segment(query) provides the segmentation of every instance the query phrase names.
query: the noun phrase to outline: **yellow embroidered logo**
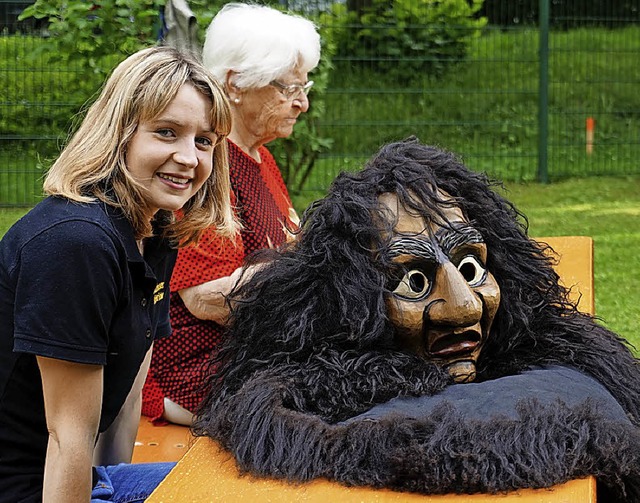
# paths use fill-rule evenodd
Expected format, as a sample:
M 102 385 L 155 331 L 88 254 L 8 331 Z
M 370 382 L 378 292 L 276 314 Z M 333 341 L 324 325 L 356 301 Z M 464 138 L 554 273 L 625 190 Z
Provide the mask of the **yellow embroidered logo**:
M 164 287 L 165 283 L 163 282 L 159 282 L 161 283 L 158 283 L 154 290 L 153 295 L 153 300 L 154 304 L 155 304 L 161 301 L 164 297 Z

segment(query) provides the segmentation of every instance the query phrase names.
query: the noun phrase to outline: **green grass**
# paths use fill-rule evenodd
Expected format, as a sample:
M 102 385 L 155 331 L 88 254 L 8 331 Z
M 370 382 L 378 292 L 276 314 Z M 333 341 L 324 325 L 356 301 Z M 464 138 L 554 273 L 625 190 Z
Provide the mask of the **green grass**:
M 640 351 L 640 261 L 637 254 L 640 249 L 640 176 L 623 177 L 593 177 L 578 179 L 569 179 L 546 185 L 506 182 L 503 195 L 513 202 L 529 219 L 529 235 L 536 236 L 584 235 L 593 237 L 595 250 L 594 271 L 596 313 L 601 323 L 627 339 Z M 300 212 L 312 200 L 323 196 L 321 191 L 294 196 L 294 203 Z
M 8 229 L 21 217 L 30 209 L 28 208 L 0 208 L 0 236 L 3 236 Z
M 22 205 L 27 206 L 35 204 L 41 197 L 44 168 L 42 162 L 35 153 L 35 149 L 29 150 L 15 147 L 0 151 L 0 166 L 4 166 L 0 172 L 0 206 L 7 206 Z
M 594 271 L 596 314 L 604 325 L 626 338 L 640 351 L 640 289 L 637 284 L 640 279 L 640 261 L 637 256 L 640 245 L 640 177 L 636 177 L 571 179 L 548 185 L 508 183 L 506 196 L 526 214 L 530 223 L 530 236 L 586 235 L 594 238 L 595 258 Z

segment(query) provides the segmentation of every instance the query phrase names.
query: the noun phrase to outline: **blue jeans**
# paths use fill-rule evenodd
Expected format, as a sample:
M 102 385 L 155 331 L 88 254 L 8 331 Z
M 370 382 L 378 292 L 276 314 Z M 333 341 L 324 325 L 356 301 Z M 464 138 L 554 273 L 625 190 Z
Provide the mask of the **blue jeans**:
M 98 478 L 91 495 L 91 503 L 132 503 L 143 502 L 166 476 L 176 463 L 172 462 L 158 462 L 154 463 L 127 464 L 123 463 L 112 466 L 101 466 L 95 467 Z

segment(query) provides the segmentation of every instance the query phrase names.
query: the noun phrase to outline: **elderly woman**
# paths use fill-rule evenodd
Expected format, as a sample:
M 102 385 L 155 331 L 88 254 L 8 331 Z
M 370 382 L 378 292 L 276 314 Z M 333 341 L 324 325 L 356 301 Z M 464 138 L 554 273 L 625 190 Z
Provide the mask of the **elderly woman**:
M 149 374 L 143 390 L 143 413 L 153 419 L 190 425 L 193 415 L 205 395 L 203 369 L 220 344 L 228 311 L 226 297 L 241 275 L 243 259 L 254 250 L 283 245 L 298 222 L 286 187 L 273 157 L 265 146 L 269 141 L 290 136 L 298 116 L 309 109 L 308 93 L 313 84 L 307 74 L 318 65 L 320 54 L 320 36 L 309 20 L 264 6 L 228 3 L 215 17 L 207 31 L 202 60 L 222 84 L 230 100 L 233 120 L 231 132 L 228 137 L 230 176 L 234 200 L 243 229 L 237 241 L 222 240 L 211 232 L 200 240 L 199 245 L 183 249 L 179 254 L 171 285 L 171 319 L 173 330 L 172 336 L 156 343 Z

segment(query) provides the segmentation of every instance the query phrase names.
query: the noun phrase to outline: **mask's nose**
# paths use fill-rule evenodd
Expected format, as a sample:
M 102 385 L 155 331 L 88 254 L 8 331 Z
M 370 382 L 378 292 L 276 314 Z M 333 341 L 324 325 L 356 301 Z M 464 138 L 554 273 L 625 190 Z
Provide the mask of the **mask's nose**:
M 481 320 L 483 307 L 480 297 L 474 292 L 458 269 L 449 261 L 437 268 L 433 290 L 430 296 L 432 300 L 426 316 L 428 322 L 433 325 L 456 326 L 472 326 Z

